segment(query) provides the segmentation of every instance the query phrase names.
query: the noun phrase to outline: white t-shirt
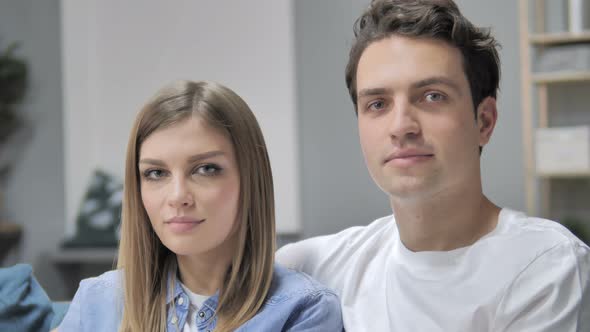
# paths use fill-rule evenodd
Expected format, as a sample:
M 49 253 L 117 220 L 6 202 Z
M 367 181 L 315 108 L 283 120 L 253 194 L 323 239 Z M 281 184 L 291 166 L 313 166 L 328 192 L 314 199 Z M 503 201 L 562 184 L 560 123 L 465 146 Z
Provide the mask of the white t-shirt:
M 414 331 L 418 332 L 493 331 L 589 331 L 590 299 L 589 293 L 590 249 L 560 224 L 547 220 L 528 217 L 522 213 L 503 208 L 496 228 L 471 246 L 444 252 L 412 252 L 403 245 L 393 216 L 381 218 L 365 227 L 353 227 L 333 235 L 313 238 L 285 246 L 278 251 L 276 257 L 279 263 L 308 274 L 335 290 L 340 296 L 345 327 L 347 331 Z
M 183 332 L 199 332 L 197 325 L 197 320 L 196 316 L 199 309 L 203 304 L 209 297 L 209 296 L 197 294 L 191 291 L 183 283 L 179 283 L 189 298 L 190 302 L 189 310 L 187 318 L 183 328 Z

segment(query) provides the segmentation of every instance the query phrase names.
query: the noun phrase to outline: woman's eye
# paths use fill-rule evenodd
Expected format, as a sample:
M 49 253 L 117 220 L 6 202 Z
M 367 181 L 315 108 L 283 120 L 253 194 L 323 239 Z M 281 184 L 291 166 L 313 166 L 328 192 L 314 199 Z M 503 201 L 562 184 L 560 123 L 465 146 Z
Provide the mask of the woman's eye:
M 428 93 L 425 97 L 426 101 L 431 102 L 437 102 L 441 101 L 445 99 L 445 96 L 439 93 L 433 92 L 432 93 Z
M 219 166 L 212 164 L 205 164 L 207 165 L 203 165 L 196 168 L 195 173 L 200 174 L 198 175 L 210 176 L 217 175 L 221 169 Z
M 163 170 L 155 169 L 150 169 L 143 172 L 143 177 L 148 180 L 157 180 L 161 178 L 165 175 L 165 172 Z

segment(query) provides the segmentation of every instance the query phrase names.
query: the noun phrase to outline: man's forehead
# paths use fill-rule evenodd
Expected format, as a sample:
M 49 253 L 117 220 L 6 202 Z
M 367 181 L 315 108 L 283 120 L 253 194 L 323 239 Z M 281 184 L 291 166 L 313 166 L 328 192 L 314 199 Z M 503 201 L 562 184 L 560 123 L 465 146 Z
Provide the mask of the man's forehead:
M 461 68 L 463 65 L 463 56 L 460 50 L 443 40 L 431 38 L 419 38 L 394 35 L 389 37 L 372 42 L 366 47 L 359 58 L 357 71 L 369 65 L 398 65 L 409 70 L 434 69 L 440 70 Z
M 465 87 L 467 80 L 463 66 L 462 54 L 455 48 L 442 41 L 431 39 L 401 37 L 397 36 L 371 43 L 362 54 L 357 67 L 356 79 L 358 96 L 363 89 L 373 89 L 387 87 L 394 85 L 418 87 L 436 84 L 443 84 L 459 90 Z

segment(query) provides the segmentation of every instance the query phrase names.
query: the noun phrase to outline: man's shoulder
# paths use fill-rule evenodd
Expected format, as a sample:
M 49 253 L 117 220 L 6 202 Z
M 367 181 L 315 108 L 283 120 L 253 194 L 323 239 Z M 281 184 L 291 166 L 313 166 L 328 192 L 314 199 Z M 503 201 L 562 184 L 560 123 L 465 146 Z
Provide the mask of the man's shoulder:
M 335 255 L 349 255 L 352 251 L 357 252 L 363 247 L 370 246 L 372 247 L 379 246 L 381 242 L 375 239 L 380 239 L 383 235 L 388 227 L 393 225 L 393 218 L 392 215 L 380 218 L 365 226 L 356 226 L 345 229 L 337 233 L 333 234 L 315 237 L 286 245 L 278 250 L 276 254 L 277 261 L 283 265 L 301 271 L 309 271 L 304 266 L 322 261 L 328 260 Z
M 500 214 L 500 227 L 499 236 L 507 239 L 522 247 L 527 246 L 533 247 L 537 250 L 547 250 L 557 246 L 561 246 L 588 247 L 584 243 L 573 234 L 565 227 L 558 222 L 542 218 L 529 216 L 522 212 L 504 208 Z
M 484 255 L 492 262 L 502 262 L 505 271 L 518 275 L 534 268 L 556 269 L 557 267 L 554 263 L 559 262 L 559 267 L 566 270 L 570 268 L 580 268 L 579 264 L 586 265 L 589 259 L 590 253 L 588 246 L 574 235 L 566 228 L 557 222 L 541 218 L 528 216 L 524 213 L 508 209 L 503 209 L 500 214 L 498 229 L 487 237 L 483 238 L 477 246 Z M 555 262 L 550 264 L 546 261 Z

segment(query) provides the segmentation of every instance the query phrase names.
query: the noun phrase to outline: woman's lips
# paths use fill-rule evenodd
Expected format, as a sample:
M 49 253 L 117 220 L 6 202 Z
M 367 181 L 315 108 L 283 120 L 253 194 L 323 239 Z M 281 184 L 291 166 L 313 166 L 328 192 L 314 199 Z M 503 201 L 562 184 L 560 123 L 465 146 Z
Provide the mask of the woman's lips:
M 176 233 L 181 233 L 189 231 L 193 229 L 205 221 L 205 219 L 197 219 L 186 217 L 175 217 L 165 221 L 165 225 L 172 231 Z

